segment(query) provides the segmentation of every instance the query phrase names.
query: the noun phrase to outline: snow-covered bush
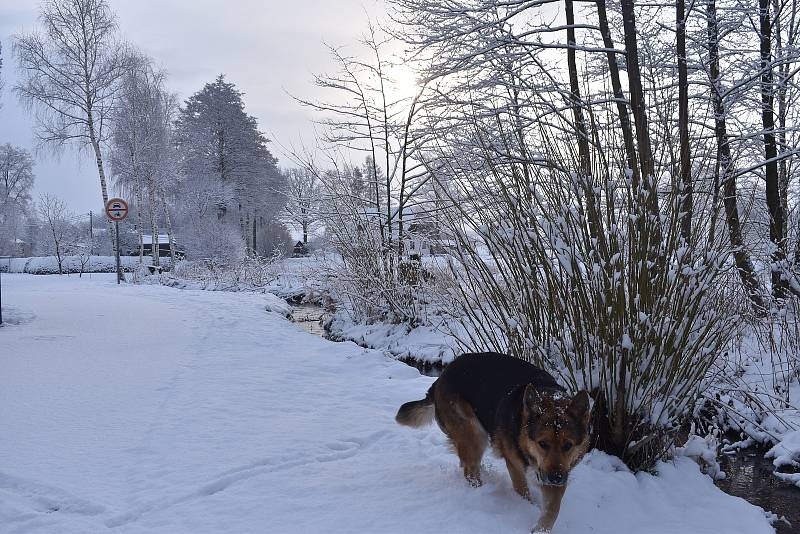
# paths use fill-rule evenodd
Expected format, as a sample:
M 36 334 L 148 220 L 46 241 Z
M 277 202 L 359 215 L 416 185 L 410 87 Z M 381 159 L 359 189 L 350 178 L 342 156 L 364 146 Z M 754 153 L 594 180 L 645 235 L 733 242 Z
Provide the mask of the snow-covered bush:
M 70 256 L 61 256 L 61 272 L 66 274 L 73 273 L 112 273 L 116 271 L 116 260 L 114 256 L 90 256 L 83 254 Z M 34 274 L 39 275 L 59 274 L 59 263 L 57 257 L 53 256 L 40 256 L 42 257 L 16 258 L 0 261 L 0 270 L 4 272 Z M 138 257 L 122 256 L 121 261 L 122 269 L 128 272 L 133 271 L 138 265 Z
M 722 469 L 718 459 L 720 444 L 718 430 L 703 437 L 696 434 L 694 426 L 692 426 L 687 440 L 682 446 L 673 448 L 672 453 L 674 457 L 687 457 L 692 459 L 697 462 L 701 469 L 713 479 L 718 480 L 726 478 L 726 474 Z
M 394 213 L 391 224 L 386 213 L 379 210 L 380 204 L 367 198 L 353 197 L 354 182 L 365 188 L 364 178 L 370 171 L 369 159 L 362 169 L 343 166 L 339 169 L 319 174 L 321 195 L 320 205 L 315 216 L 325 224 L 325 246 L 331 254 L 320 253 L 315 265 L 313 277 L 319 280 L 326 280 L 327 289 L 336 301 L 339 313 L 345 313 L 356 323 L 369 324 L 378 322 L 418 324 L 424 322 L 432 295 L 431 284 L 434 278 L 432 269 L 424 266 L 420 257 L 409 254 L 405 247 L 409 232 L 407 219 L 405 228 Z
M 232 224 L 224 222 L 213 216 L 208 216 L 197 219 L 184 227 L 181 231 L 182 241 L 186 248 L 187 258 L 194 260 L 207 260 L 225 264 L 234 263 L 242 260 L 246 253 L 246 245 L 239 228 Z
M 264 258 L 257 256 L 245 256 L 237 261 L 224 263 L 213 259 L 202 261 L 183 261 L 176 264 L 174 275 L 162 281 L 167 284 L 180 286 L 189 285 L 213 290 L 226 291 L 253 290 L 263 290 L 277 277 L 279 270 L 276 262 L 277 258 Z
M 587 177 L 573 170 L 581 168 L 578 156 L 553 130 L 541 129 L 536 142 L 542 149 L 526 161 L 488 145 L 498 139 L 482 139 L 484 149 L 469 155 L 443 154 L 448 167 L 447 191 L 456 210 L 450 214 L 450 230 L 456 239 L 459 264 L 452 269 L 455 281 L 450 293 L 453 315 L 463 317 L 462 344 L 466 350 L 486 349 L 507 352 L 558 373 L 571 388 L 592 390 L 598 402 L 595 410 L 599 447 L 619 456 L 634 466 L 648 466 L 668 451 L 677 428 L 700 398 L 707 371 L 731 340 L 741 317 L 725 290 L 730 265 L 724 246 L 681 238 L 679 210 L 680 186 L 663 171 L 657 180 L 635 182 L 623 161 L 610 159 L 624 151 L 594 152 L 592 174 Z M 613 146 L 614 139 L 607 130 L 591 133 L 596 138 L 606 135 L 603 146 Z M 530 146 L 519 149 L 530 154 Z

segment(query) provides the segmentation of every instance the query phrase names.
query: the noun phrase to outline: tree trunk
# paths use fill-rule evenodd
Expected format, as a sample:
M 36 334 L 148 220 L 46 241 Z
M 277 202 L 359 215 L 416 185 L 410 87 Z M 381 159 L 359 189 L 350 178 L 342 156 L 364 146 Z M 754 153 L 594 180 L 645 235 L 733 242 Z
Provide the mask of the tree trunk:
M 786 250 L 785 235 L 785 219 L 781 200 L 777 158 L 777 149 L 775 137 L 773 74 L 772 66 L 770 5 L 768 0 L 759 0 L 761 80 L 762 121 L 766 163 L 765 164 L 766 200 L 770 217 L 769 234 L 773 246 L 771 272 L 773 296 L 777 301 L 785 298 L 788 285 L 781 272 L 785 269 Z
M 679 92 L 679 113 L 678 122 L 679 126 L 680 164 L 680 179 L 682 188 L 680 205 L 681 221 L 681 235 L 687 244 L 691 239 L 691 230 L 693 213 L 693 186 L 691 178 L 691 162 L 689 140 L 688 74 L 686 51 L 686 27 L 685 0 L 677 0 L 676 7 L 676 40 Z
M 567 55 L 572 108 L 579 153 L 579 182 L 586 200 L 586 208 L 590 234 L 594 239 L 599 239 L 601 235 L 601 227 L 599 201 L 594 191 L 591 168 L 590 149 L 587 129 L 584 117 L 580 92 L 576 59 L 576 41 L 574 25 L 574 12 L 572 0 L 565 0 L 565 10 L 567 30 Z
M 257 245 L 257 218 L 254 212 L 252 219 L 252 242 L 253 254 L 256 255 L 258 254 Z
M 651 290 L 652 284 L 658 269 L 663 268 L 664 256 L 661 250 L 662 234 L 658 195 L 655 185 L 655 172 L 639 62 L 635 14 L 634 9 L 634 0 L 622 0 L 621 4 L 622 10 L 628 81 L 631 108 L 635 127 L 639 159 L 640 183 L 636 183 L 636 173 L 632 172 L 631 176 L 634 204 L 632 208 L 636 218 L 635 225 L 639 250 L 647 258 L 647 262 L 642 262 L 637 274 L 637 293 L 644 309 L 648 309 L 656 297 Z M 626 367 L 624 354 L 621 369 Z
M 90 107 L 87 113 L 87 122 L 90 140 L 95 155 L 99 176 L 104 209 L 109 200 L 108 193 L 107 182 L 102 157 L 100 144 L 95 132 L 92 109 Z M 106 217 L 108 233 L 111 239 L 112 249 L 112 253 L 116 256 L 116 237 L 112 221 Z
M 143 262 L 144 249 L 143 244 L 143 225 L 144 225 L 142 209 L 143 202 L 142 187 L 141 181 L 137 174 L 136 181 L 137 217 L 137 230 L 139 249 L 139 265 L 142 266 Z M 135 169 L 133 174 L 136 174 Z
M 718 31 L 715 0 L 707 0 L 707 22 L 709 61 L 709 73 L 711 80 L 711 94 L 715 118 L 715 134 L 717 142 L 717 157 L 720 170 L 720 180 L 723 191 L 723 201 L 728 229 L 736 267 L 746 292 L 751 300 L 757 313 L 763 313 L 766 308 L 761 287 L 748 253 L 744 246 L 739 215 L 736 179 L 733 170 L 733 163 L 727 133 L 725 116 L 726 110 L 721 96 L 718 43 Z
M 176 255 L 174 237 L 172 226 L 171 216 L 170 216 L 166 201 L 162 192 L 161 197 L 162 208 L 167 229 L 167 233 L 169 242 L 170 252 L 171 267 L 173 270 L 176 262 Z
M 53 235 L 54 242 L 56 255 L 57 259 L 57 263 L 59 275 L 63 274 L 62 263 L 59 240 L 56 235 L 55 227 L 51 223 L 51 228 Z
M 622 0 L 621 4 L 622 8 L 624 37 L 625 43 L 631 110 L 633 115 L 636 132 L 636 139 L 639 151 L 639 158 L 641 174 L 645 191 L 649 188 L 654 177 L 654 165 L 648 127 L 638 54 L 638 48 L 634 7 L 634 0 Z
M 605 0 L 599 0 L 597 4 L 599 24 L 605 48 L 609 50 L 606 54 L 613 91 L 620 122 L 626 153 L 628 167 L 633 174 L 632 178 L 635 183 L 639 181 L 638 175 L 639 171 L 633 133 L 628 112 L 628 102 L 623 92 L 616 54 L 610 51 L 614 46 L 607 19 Z
M 254 250 L 252 240 L 251 217 L 249 211 L 244 218 L 244 234 L 246 245 L 246 251 L 249 256 L 253 256 Z
M 662 235 L 657 192 L 655 188 L 655 171 L 651 145 L 639 62 L 635 15 L 634 10 L 634 0 L 621 0 L 630 102 L 635 126 L 641 177 L 641 184 L 633 183 L 634 194 L 638 203 L 642 204 L 647 216 L 638 217 L 639 232 L 643 247 L 647 248 L 650 261 L 656 263 L 658 258 Z M 644 299 L 650 298 L 648 289 L 650 277 L 643 268 L 640 285 L 640 296 Z
M 158 266 L 160 265 L 160 254 L 158 236 L 158 229 L 156 215 L 156 190 L 155 181 L 153 175 L 148 175 L 148 194 L 149 214 L 151 230 L 152 250 L 152 255 L 153 265 Z
M 789 175 L 788 164 L 785 154 L 787 145 L 786 132 L 788 106 L 787 101 L 788 84 L 790 76 L 791 65 L 787 62 L 781 61 L 777 71 L 778 80 L 776 84 L 777 89 L 774 93 L 777 100 L 778 116 L 778 125 L 777 146 L 779 157 L 779 193 L 784 220 L 783 237 L 785 249 L 788 261 L 788 228 L 789 224 L 788 191 Z M 781 20 L 783 15 L 778 15 L 781 11 L 779 0 L 772 0 L 773 12 L 776 16 L 773 20 L 773 27 L 775 38 L 775 46 L 773 56 L 777 58 L 783 58 L 785 53 L 783 45 L 782 26 Z M 790 17 L 795 16 L 797 7 L 793 2 Z M 791 29 L 795 24 L 790 24 Z

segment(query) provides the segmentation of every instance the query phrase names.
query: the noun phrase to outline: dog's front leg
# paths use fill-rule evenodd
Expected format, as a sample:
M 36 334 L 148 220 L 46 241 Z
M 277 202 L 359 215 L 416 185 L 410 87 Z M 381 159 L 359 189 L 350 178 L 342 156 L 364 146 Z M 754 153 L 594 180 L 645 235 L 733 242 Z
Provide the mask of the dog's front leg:
M 505 458 L 506 464 L 512 483 L 513 488 L 517 493 L 528 501 L 533 502 L 532 498 L 525 475 L 525 465 L 517 458 L 509 458 L 507 455 Z
M 567 486 L 557 486 L 547 485 L 541 487 L 543 500 L 542 507 L 542 513 L 536 526 L 531 532 L 550 532 L 558 516 L 560 509 L 561 501 Z

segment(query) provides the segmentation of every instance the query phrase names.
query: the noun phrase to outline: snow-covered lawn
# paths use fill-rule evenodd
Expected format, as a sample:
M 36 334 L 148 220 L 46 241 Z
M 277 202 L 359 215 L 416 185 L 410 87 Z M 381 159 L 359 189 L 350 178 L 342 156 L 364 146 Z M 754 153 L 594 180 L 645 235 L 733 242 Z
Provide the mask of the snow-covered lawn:
M 487 455 L 484 487 L 468 488 L 439 428 L 413 430 L 397 426 L 392 419 L 400 403 L 422 397 L 431 380 L 401 363 L 350 343 L 333 343 L 306 333 L 283 318 L 284 304 L 272 295 L 181 290 L 156 286 L 115 286 L 112 276 L 75 277 L 3 275 L 3 308 L 14 323 L 0 329 L 0 532 L 84 533 L 111 532 L 216 533 L 383 533 L 528 532 L 539 512 L 514 493 L 502 464 Z M 631 474 L 610 457 L 594 452 L 574 472 L 554 533 L 731 533 L 754 534 L 773 532 L 761 509 L 721 492 L 685 457 L 659 467 L 660 475 Z

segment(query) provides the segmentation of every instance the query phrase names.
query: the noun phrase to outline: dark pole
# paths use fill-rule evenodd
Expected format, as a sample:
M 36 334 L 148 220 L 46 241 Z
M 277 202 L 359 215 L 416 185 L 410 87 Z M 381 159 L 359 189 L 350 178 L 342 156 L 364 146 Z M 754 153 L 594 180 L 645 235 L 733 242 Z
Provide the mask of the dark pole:
M 93 254 L 93 214 L 91 210 L 90 210 L 89 214 L 90 226 L 89 231 L 90 229 L 90 256 L 94 255 Z
M 0 269 L 0 326 L 4 325 L 3 324 L 2 307 L 2 269 Z M 7 268 L 10 273 L 10 262 L 11 256 L 3 258 L 4 257 L 0 257 L 0 259 L 5 259 L 7 263 Z
M 120 256 L 120 249 L 119 226 L 119 222 L 115 220 L 115 227 L 116 249 L 116 257 L 117 279 L 117 283 L 120 284 L 123 276 L 122 274 Z

